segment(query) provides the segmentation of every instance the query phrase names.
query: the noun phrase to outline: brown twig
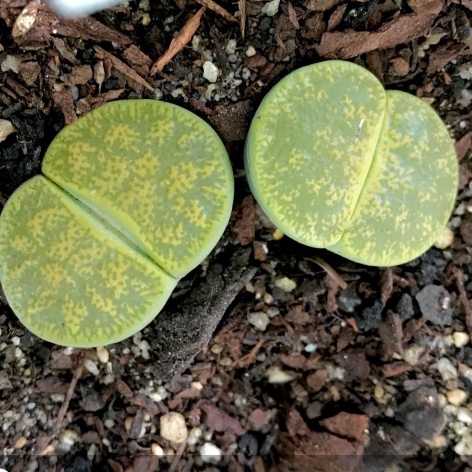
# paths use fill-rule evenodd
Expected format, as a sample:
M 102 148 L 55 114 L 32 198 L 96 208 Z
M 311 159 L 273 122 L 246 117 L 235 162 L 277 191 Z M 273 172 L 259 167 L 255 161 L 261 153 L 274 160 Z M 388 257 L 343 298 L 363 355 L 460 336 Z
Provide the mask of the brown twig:
M 168 472 L 175 472 L 178 466 L 180 460 L 185 450 L 185 449 L 187 442 L 185 441 L 181 443 L 181 444 L 177 450 L 171 465 L 170 466 Z
M 232 369 L 237 366 L 242 367 L 248 367 L 254 360 L 258 352 L 264 343 L 265 341 L 264 339 L 260 339 L 258 342 L 250 352 L 231 364 L 230 369 Z
M 391 267 L 387 267 L 383 273 L 381 277 L 381 302 L 384 307 L 390 298 L 392 294 L 394 286 L 393 272 Z
M 289 19 L 292 24 L 297 30 L 300 29 L 300 25 L 299 24 L 297 15 L 295 10 L 290 1 L 288 4 L 288 7 Z
M 138 74 L 132 69 L 117 58 L 100 47 L 98 46 L 94 46 L 96 53 L 97 58 L 104 60 L 105 58 L 109 59 L 113 67 L 126 76 L 130 79 L 143 86 L 149 90 L 154 92 L 154 88 L 149 84 Z
M 207 7 L 203 7 L 193 16 L 192 16 L 184 26 L 177 37 L 172 40 L 168 49 L 160 59 L 152 66 L 150 74 L 153 75 L 162 70 L 172 59 L 180 51 L 188 44 L 199 27 L 201 18 Z
M 212 0 L 196 0 L 197 2 L 198 3 L 202 5 L 219 14 L 226 19 L 231 22 L 238 22 L 238 20 L 230 13 L 224 8 Z
M 331 276 L 343 290 L 347 288 L 347 284 L 344 280 L 330 265 L 320 258 L 316 256 L 314 256 L 310 258 L 304 258 L 307 260 L 315 263 L 321 267 L 325 270 L 327 274 Z
M 457 288 L 459 292 L 459 298 L 463 306 L 465 314 L 465 322 L 470 336 L 472 337 L 472 307 L 471 305 L 464 287 L 464 275 L 462 271 L 457 267 L 453 267 L 453 273 L 456 283 Z
M 61 426 L 68 409 L 70 401 L 75 389 L 76 385 L 82 374 L 84 366 L 82 361 L 80 362 L 75 371 L 68 390 L 63 403 L 58 413 L 56 424 L 56 432 L 58 432 Z
M 240 15 L 240 23 L 241 35 L 244 40 L 245 35 L 246 23 L 246 0 L 238 0 L 238 4 Z

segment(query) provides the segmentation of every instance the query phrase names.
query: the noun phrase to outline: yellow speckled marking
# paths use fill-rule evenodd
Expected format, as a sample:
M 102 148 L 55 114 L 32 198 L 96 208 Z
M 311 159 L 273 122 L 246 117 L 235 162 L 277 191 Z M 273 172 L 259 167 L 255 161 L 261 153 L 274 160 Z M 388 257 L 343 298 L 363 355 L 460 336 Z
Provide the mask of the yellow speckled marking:
M 354 64 L 340 61 L 328 61 L 297 70 L 281 81 L 264 99 L 254 118 L 246 141 L 245 158 L 246 170 L 251 188 L 260 205 L 277 227 L 296 240 L 313 247 L 325 247 L 355 261 L 380 266 L 399 264 L 417 257 L 432 244 L 445 224 L 452 208 L 457 187 L 458 169 L 454 150 L 446 129 L 434 111 L 421 100 L 400 92 L 385 92 L 375 77 L 366 70 Z
M 108 229 L 46 178 L 38 176 L 23 184 L 10 198 L 1 215 L 0 236 L 0 274 L 2 285 L 10 305 L 19 318 L 29 329 L 42 338 L 58 344 L 87 347 L 117 342 L 144 327 L 157 313 L 170 295 L 177 281 L 144 256 L 126 245 L 119 237 Z M 22 233 L 30 244 L 14 244 Z M 37 226 L 41 220 L 43 231 L 30 231 Z
M 223 145 L 214 131 L 199 118 L 183 109 L 166 103 L 147 100 L 132 100 L 104 105 L 61 131 L 48 149 L 43 164 L 44 177 L 39 175 L 24 184 L 11 196 L 0 217 L 0 280 L 11 307 L 26 327 L 42 338 L 57 344 L 86 347 L 103 345 L 119 341 L 142 329 L 163 307 L 180 277 L 189 272 L 207 256 L 221 236 L 230 216 L 234 189 L 231 165 Z
M 47 151 L 43 164 L 44 174 L 108 220 L 170 274 L 179 279 L 198 265 L 209 253 L 220 237 L 229 219 L 233 195 L 233 175 L 225 148 L 215 132 L 202 120 L 195 115 L 179 107 L 170 104 L 148 100 L 128 100 L 106 104 L 61 131 Z M 80 151 L 75 151 L 74 157 L 78 162 L 72 170 L 70 166 L 70 152 L 82 140 Z M 97 159 L 97 149 L 102 150 L 104 159 Z

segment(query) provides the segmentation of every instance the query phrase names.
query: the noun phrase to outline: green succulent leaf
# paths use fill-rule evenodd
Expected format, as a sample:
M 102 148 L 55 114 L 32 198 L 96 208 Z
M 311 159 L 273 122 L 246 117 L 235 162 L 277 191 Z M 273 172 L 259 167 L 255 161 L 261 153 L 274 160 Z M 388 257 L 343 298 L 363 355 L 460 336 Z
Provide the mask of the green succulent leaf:
M 144 327 L 162 307 L 176 285 L 176 280 L 168 275 L 149 259 L 126 243 L 114 232 L 97 219 L 89 210 L 81 206 L 50 181 L 38 175 L 18 188 L 7 204 L 2 214 L 0 229 L 0 251 L 2 255 L 1 276 L 2 284 L 10 306 L 28 328 L 39 337 L 58 344 L 87 347 L 119 341 Z
M 212 250 L 226 226 L 232 206 L 233 188 L 232 169 L 223 144 L 214 131 L 202 120 L 194 114 L 174 105 L 150 100 L 129 100 L 109 103 L 103 106 L 62 130 L 47 150 L 42 169 L 45 175 L 108 220 L 170 274 L 179 278 L 195 268 Z
M 61 345 L 87 347 L 103 345 L 122 340 L 146 326 L 164 306 L 179 278 L 189 272 L 207 256 L 221 236 L 229 219 L 234 191 L 231 166 L 225 149 L 215 132 L 198 117 L 179 107 L 149 100 L 113 102 L 101 107 L 65 128 L 50 145 L 43 163 L 44 176 L 37 176 L 18 188 L 7 203 L 0 217 L 0 280 L 11 307 L 26 327 L 42 338 Z
M 456 154 L 447 130 L 437 114 L 422 100 L 401 91 L 388 91 L 385 118 L 373 161 L 355 210 L 341 239 L 331 250 L 350 259 L 366 264 L 384 266 L 409 261 L 426 251 L 437 239 L 449 218 L 457 191 L 458 171 Z
M 418 98 L 401 92 L 385 91 L 376 78 L 366 70 L 354 64 L 342 61 L 328 61 L 299 69 L 286 77 L 268 93 L 255 115 L 246 141 L 245 162 L 250 187 L 262 208 L 273 222 L 287 235 L 306 245 L 329 249 L 352 260 L 370 265 L 386 266 L 404 263 L 418 256 L 431 246 L 445 225 L 452 209 L 457 189 L 458 167 L 452 142 L 444 125 L 431 107 Z

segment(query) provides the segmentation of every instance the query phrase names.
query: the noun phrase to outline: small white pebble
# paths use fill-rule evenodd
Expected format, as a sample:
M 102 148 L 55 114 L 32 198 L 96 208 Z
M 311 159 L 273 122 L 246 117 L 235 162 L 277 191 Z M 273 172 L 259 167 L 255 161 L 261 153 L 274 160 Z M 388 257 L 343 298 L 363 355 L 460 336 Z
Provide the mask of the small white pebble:
M 457 415 L 457 419 L 462 422 L 468 424 L 472 424 L 472 412 L 466 408 L 462 407 L 458 409 Z
M 22 348 L 16 347 L 15 350 L 15 358 L 20 359 L 23 357 L 23 353 L 21 349 Z
M 1 64 L 1 70 L 2 72 L 6 72 L 11 71 L 17 74 L 18 74 L 18 67 L 21 62 L 21 58 L 17 56 L 9 55 L 7 55 L 5 59 Z
M 256 51 L 254 47 L 251 45 L 247 48 L 246 53 L 246 55 L 247 57 L 251 57 L 255 55 L 256 55 Z
M 217 355 L 221 353 L 223 351 L 223 347 L 222 346 L 218 344 L 214 344 L 211 348 L 211 352 Z
M 294 290 L 297 286 L 295 282 L 287 277 L 283 277 L 275 281 L 275 286 L 282 289 L 282 290 L 286 292 L 290 292 Z
M 202 429 L 199 427 L 194 427 L 190 432 L 187 440 L 187 444 L 192 445 L 194 445 L 198 443 L 200 438 L 202 437 Z
M 60 443 L 72 446 L 73 445 L 79 440 L 79 435 L 73 430 L 64 430 L 59 434 L 59 439 Z
M 242 70 L 242 78 L 245 80 L 249 79 L 250 75 L 251 77 L 251 72 L 248 68 L 244 67 Z
M 196 52 L 198 52 L 200 47 L 201 37 L 197 35 L 194 35 L 192 39 L 192 49 Z
M 165 455 L 163 448 L 158 444 L 157 443 L 153 443 L 151 446 L 151 451 L 153 455 L 160 457 L 164 457 Z
M 150 397 L 153 401 L 158 402 L 162 401 L 162 397 L 158 392 L 154 392 L 149 394 L 149 399 Z
M 465 206 L 464 202 L 461 202 L 454 211 L 454 214 L 457 215 L 464 215 L 465 211 Z
M 15 346 L 19 346 L 20 344 L 20 338 L 17 336 L 16 336 L 11 339 L 13 345 Z
M 64 401 L 65 397 L 65 395 L 64 394 L 60 394 L 54 393 L 50 395 L 51 400 L 55 403 L 61 403 Z
M 264 15 L 265 14 L 270 17 L 276 15 L 279 9 L 280 1 L 281 0 L 274 0 L 267 2 L 263 7 L 261 11 Z
M 270 294 L 266 292 L 264 295 L 263 299 L 266 304 L 272 304 L 274 300 L 273 296 Z
M 230 357 L 226 356 L 219 361 L 219 364 L 225 367 L 231 365 L 232 363 L 232 361 Z
M 444 408 L 447 404 L 447 399 L 445 395 L 440 393 L 439 395 L 438 393 L 438 405 L 442 408 Z
M 96 452 L 96 445 L 92 443 L 89 448 L 87 452 L 87 459 L 91 462 L 92 462 L 95 456 Z
M 437 364 L 437 368 L 442 377 L 443 381 L 446 381 L 451 380 L 457 378 L 458 374 L 457 370 L 454 366 L 450 360 L 444 357 L 439 360 Z
M 86 369 L 88 371 L 93 375 L 97 376 L 100 373 L 98 368 L 96 364 L 91 359 L 87 359 L 84 363 L 84 366 Z
M 133 417 L 128 417 L 125 419 L 125 423 L 124 423 L 126 431 L 129 431 L 133 422 Z
M 237 41 L 234 39 L 230 39 L 228 42 L 225 50 L 226 54 L 230 55 L 235 54 L 237 45 Z
M 464 402 L 468 396 L 466 392 L 460 389 L 455 389 L 448 392 L 447 392 L 446 396 L 448 401 L 451 405 L 458 406 Z
M 461 218 L 458 216 L 454 217 L 449 221 L 449 226 L 452 228 L 458 228 L 461 222 Z
M 416 365 L 421 357 L 424 351 L 424 347 L 420 346 L 413 345 L 403 351 L 403 360 L 407 363 L 412 366 Z
M 310 343 L 305 346 L 305 351 L 309 353 L 315 352 L 317 349 L 317 345 L 312 343 Z
M 64 352 L 64 354 L 68 356 L 72 355 L 73 351 L 74 348 L 72 347 L 66 347 L 63 352 Z
M 102 381 L 104 385 L 110 385 L 114 383 L 115 382 L 115 378 L 110 374 L 108 374 L 104 377 L 103 377 Z
M 458 408 L 457 406 L 451 405 L 449 404 L 443 408 L 444 413 L 445 413 L 448 415 L 454 416 L 457 414 Z
M 200 455 L 204 463 L 216 463 L 220 461 L 222 457 L 222 450 L 213 444 L 206 441 L 199 450 Z
M 205 61 L 203 65 L 203 77 L 207 80 L 212 83 L 216 83 L 218 76 L 218 69 L 216 65 L 209 61 Z
M 187 439 L 188 435 L 188 431 L 186 425 L 184 416 L 180 413 L 176 412 L 171 412 L 166 414 L 165 414 L 160 417 L 160 435 L 165 439 L 172 442 L 177 443 L 182 443 Z
M 273 318 L 279 315 L 280 314 L 280 310 L 278 308 L 274 307 L 270 307 L 267 311 L 267 315 L 271 318 Z
M 247 399 L 239 395 L 235 398 L 234 404 L 238 407 L 241 407 L 247 404 Z
M 268 382 L 274 384 L 282 384 L 287 383 L 293 380 L 295 378 L 294 377 L 283 371 L 279 368 L 277 367 L 272 367 L 272 368 L 268 370 L 266 374 L 268 378 Z
M 452 335 L 445 335 L 443 339 L 444 344 L 446 347 L 450 347 L 454 345 L 454 339 Z
M 107 363 L 109 360 L 109 353 L 106 347 L 98 347 L 96 350 L 98 359 L 103 363 Z
M 111 419 L 110 420 L 109 418 L 104 421 L 104 426 L 109 429 L 111 429 L 115 426 L 115 422 Z
M 262 331 L 265 331 L 267 327 L 270 322 L 270 319 L 266 313 L 262 312 L 256 312 L 249 315 L 249 323 L 253 325 L 253 326 Z
M 448 227 L 446 225 L 438 237 L 438 239 L 434 242 L 434 246 L 440 249 L 445 249 L 450 246 L 453 242 L 454 238 L 454 232 Z
M 466 445 L 464 440 L 461 440 L 459 443 L 458 442 L 454 448 L 454 452 L 458 455 L 462 455 L 464 453 Z
M 468 334 L 464 332 L 454 332 L 453 335 L 454 344 L 457 348 L 461 348 L 468 344 L 470 340 L 470 338 Z

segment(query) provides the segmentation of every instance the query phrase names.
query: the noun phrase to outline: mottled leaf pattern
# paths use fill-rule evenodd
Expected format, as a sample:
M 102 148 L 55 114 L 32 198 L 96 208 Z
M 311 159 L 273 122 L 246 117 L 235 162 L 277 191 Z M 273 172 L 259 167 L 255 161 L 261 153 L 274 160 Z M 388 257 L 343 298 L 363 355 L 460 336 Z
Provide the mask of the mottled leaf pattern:
M 231 166 L 224 146 L 214 131 L 202 120 L 195 115 L 175 105 L 149 100 L 129 100 L 109 103 L 90 113 L 73 125 L 65 128 L 55 139 L 47 151 L 43 164 L 44 174 L 105 217 L 138 245 L 165 270 L 175 277 L 181 277 L 197 266 L 211 251 L 220 237 L 229 219 L 233 196 L 233 179 Z
M 44 176 L 38 176 L 25 183 L 11 196 L 0 217 L 0 279 L 11 307 L 26 327 L 42 338 L 58 344 L 85 347 L 103 345 L 122 340 L 146 326 L 165 304 L 178 280 L 199 264 L 207 256 L 221 236 L 230 216 L 234 190 L 231 166 L 224 146 L 214 131 L 197 116 L 177 106 L 150 100 L 130 100 L 104 105 L 61 131 L 48 149 L 43 165 Z
M 9 200 L 1 215 L 0 236 L 0 251 L 1 257 L 0 274 L 2 285 L 10 305 L 21 321 L 34 333 L 44 339 L 58 344 L 83 347 L 101 345 L 119 341 L 133 334 L 150 322 L 162 307 L 174 288 L 177 281 L 168 275 L 147 258 L 127 245 L 112 230 L 108 229 L 87 210 L 76 203 L 60 189 L 43 176 L 37 176 L 19 187 Z
M 302 243 L 315 247 L 324 247 L 355 261 L 370 265 L 386 266 L 404 263 L 418 256 L 432 244 L 446 223 L 452 209 L 457 187 L 458 173 L 457 161 L 452 142 L 444 125 L 431 107 L 416 97 L 400 92 L 385 92 L 375 77 L 363 68 L 351 63 L 340 61 L 328 61 L 297 70 L 281 81 L 266 97 L 255 115 L 247 138 L 245 155 L 246 169 L 251 188 L 262 208 L 283 232 Z

